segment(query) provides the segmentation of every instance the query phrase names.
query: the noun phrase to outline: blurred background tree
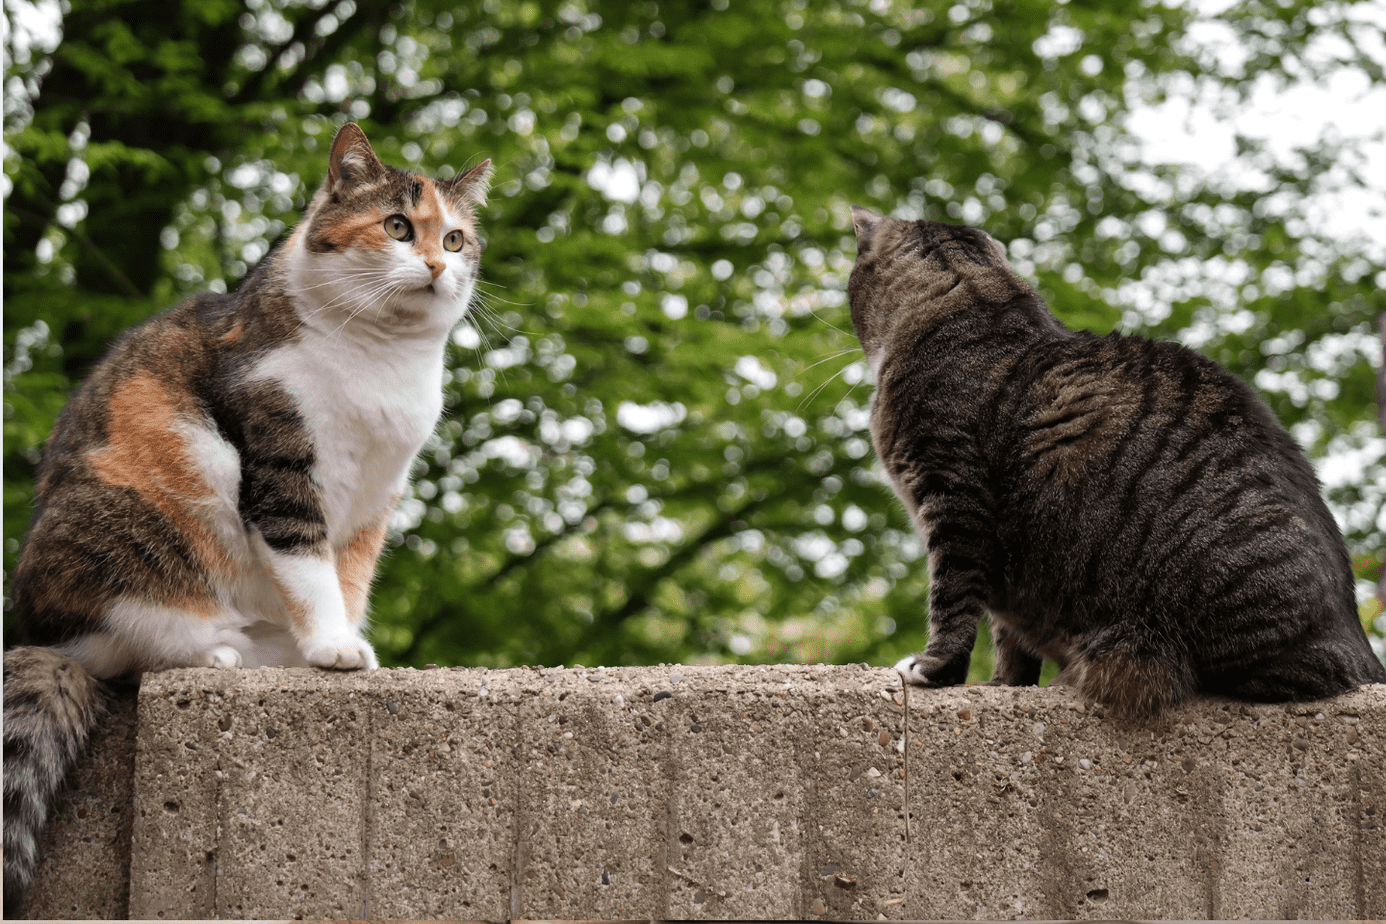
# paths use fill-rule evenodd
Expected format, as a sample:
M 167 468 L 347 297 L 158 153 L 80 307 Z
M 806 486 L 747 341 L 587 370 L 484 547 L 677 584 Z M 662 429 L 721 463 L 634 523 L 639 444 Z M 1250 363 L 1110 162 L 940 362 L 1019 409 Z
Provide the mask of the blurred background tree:
M 4 193 L 4 564 L 9 575 L 31 514 L 33 475 L 42 444 L 66 397 L 118 332 L 195 291 L 232 286 L 292 225 L 323 174 L 332 131 L 348 117 L 361 123 L 385 161 L 444 176 L 490 156 L 498 171 L 485 216 L 484 297 L 456 334 L 446 418 L 417 466 L 414 493 L 400 505 L 374 595 L 374 640 L 386 664 L 515 664 L 861 660 L 889 663 L 924 644 L 927 573 L 921 546 L 875 467 L 866 428 L 869 391 L 844 296 L 853 257 L 848 204 L 988 228 L 1069 326 L 1181 338 L 1256 383 L 1319 464 L 1354 553 L 1368 626 L 1381 608 L 1367 593 L 1386 560 L 1386 444 L 1376 428 L 1374 317 L 1386 308 L 1383 242 L 1354 239 L 1311 217 L 1331 196 L 1365 189 L 1360 140 L 1343 134 L 1279 149 L 1240 133 L 1231 173 L 1151 161 L 1132 130 L 1134 116 L 1170 100 L 1200 98 L 1233 112 L 1260 92 L 1350 74 L 1349 87 L 1383 85 L 1381 12 L 1370 3 L 1248 2 L 1215 16 L 1182 6 L 1091 0 L 632 2 L 628 0 L 63 0 L 6 0 Z M 990 671 L 984 642 L 973 677 Z

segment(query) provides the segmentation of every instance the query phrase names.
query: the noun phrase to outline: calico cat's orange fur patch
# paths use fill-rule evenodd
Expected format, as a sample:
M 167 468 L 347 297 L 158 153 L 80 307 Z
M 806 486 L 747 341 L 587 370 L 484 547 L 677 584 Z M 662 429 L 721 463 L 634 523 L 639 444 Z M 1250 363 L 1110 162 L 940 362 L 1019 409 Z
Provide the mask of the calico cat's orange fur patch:
M 190 455 L 186 441 L 177 425 L 185 416 L 178 400 L 189 401 L 188 396 L 171 394 L 164 382 L 148 371 L 138 371 L 113 388 L 109 403 L 108 441 L 104 447 L 87 455 L 91 468 L 102 481 L 114 486 L 131 488 L 172 521 L 207 571 L 225 578 L 237 572 L 231 557 L 192 506 L 209 501 L 214 493 Z M 191 602 L 183 600 L 167 603 L 209 616 L 217 609 L 210 599 L 194 598 Z
M 348 615 L 358 622 L 364 615 L 367 597 L 386 533 L 386 520 L 382 519 L 357 531 L 347 543 L 336 552 L 337 571 Z
M 278 576 L 274 575 L 271 579 L 283 602 L 292 624 L 297 629 L 302 630 L 310 627 L 310 614 L 306 603 L 293 595 L 289 589 Z
M 220 342 L 224 345 L 230 345 L 235 343 L 241 339 L 245 330 L 243 321 L 237 321 L 230 329 L 219 338 Z
M 354 250 L 367 250 L 382 251 L 386 249 L 390 241 L 382 226 L 385 216 L 377 209 L 372 209 L 361 215 L 337 223 L 329 229 L 324 229 L 322 239 L 339 251 Z
M 411 220 L 415 223 L 417 238 L 416 247 L 425 260 L 435 278 L 440 274 L 444 265 L 443 258 L 442 240 L 444 213 L 436 186 L 433 181 L 425 177 L 414 177 L 420 188 L 419 197 L 410 214 Z

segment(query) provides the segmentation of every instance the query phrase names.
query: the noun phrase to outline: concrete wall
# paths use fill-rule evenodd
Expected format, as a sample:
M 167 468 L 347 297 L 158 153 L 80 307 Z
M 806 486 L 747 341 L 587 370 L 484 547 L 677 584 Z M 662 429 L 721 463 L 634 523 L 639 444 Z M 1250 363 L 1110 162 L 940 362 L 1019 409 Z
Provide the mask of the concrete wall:
M 1157 728 L 1118 727 L 1062 691 L 981 687 L 910 691 L 908 750 L 903 695 L 893 671 L 859 666 L 671 667 L 617 669 L 405 670 L 333 675 L 309 670 L 175 671 L 147 676 L 139 695 L 137 736 L 129 707 L 108 730 L 53 833 L 31 912 L 34 917 L 595 919 L 742 918 L 1386 918 L 1386 685 L 1323 702 L 1285 707 L 1202 701 Z

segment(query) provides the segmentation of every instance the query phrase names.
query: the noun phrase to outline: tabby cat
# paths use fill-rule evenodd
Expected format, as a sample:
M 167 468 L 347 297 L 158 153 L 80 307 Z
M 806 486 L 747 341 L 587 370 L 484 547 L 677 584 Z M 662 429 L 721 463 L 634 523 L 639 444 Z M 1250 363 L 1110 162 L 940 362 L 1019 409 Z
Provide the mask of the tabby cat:
M 1124 720 L 1151 718 L 1198 692 L 1267 702 L 1321 698 L 1386 678 L 1359 622 L 1348 552 L 1303 452 L 1252 390 L 1213 362 L 1180 345 L 1114 334 L 1103 337 L 1064 328 L 1033 289 L 1010 269 L 1001 246 L 980 230 L 932 222 L 895 220 L 853 207 L 858 253 L 848 288 L 852 320 L 877 384 L 869 423 L 877 455 L 928 548 L 930 579 L 928 648 L 896 665 L 910 683 L 940 687 L 965 681 L 981 615 L 989 611 L 996 656 L 993 684 L 1036 685 L 1044 657 L 1061 664 L 1060 679 Z
M 14 609 L 30 647 L 9 651 L 4 658 L 4 897 L 6 915 L 17 909 L 35 869 L 38 840 L 55 794 L 100 714 L 100 679 L 169 667 L 293 665 L 343 669 L 376 668 L 378 659 L 364 634 L 367 596 L 392 509 L 406 488 L 411 462 L 440 417 L 445 345 L 472 299 L 479 267 L 476 208 L 485 201 L 490 161 L 451 179 L 432 179 L 381 164 L 358 125 L 347 123 L 332 141 L 326 178 L 294 231 L 229 294 L 200 294 L 135 329 L 120 340 L 68 403 L 48 441 L 37 481 L 35 518 L 12 583 Z

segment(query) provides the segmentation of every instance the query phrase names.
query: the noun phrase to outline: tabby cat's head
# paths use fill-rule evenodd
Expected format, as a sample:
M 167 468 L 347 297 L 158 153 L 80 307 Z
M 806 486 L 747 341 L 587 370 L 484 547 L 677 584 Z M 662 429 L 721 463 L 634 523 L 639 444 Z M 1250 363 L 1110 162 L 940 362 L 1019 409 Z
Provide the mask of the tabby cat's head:
M 382 164 L 359 126 L 348 122 L 337 132 L 330 151 L 328 174 L 291 239 L 291 271 L 296 292 L 328 323 L 370 323 L 386 329 L 416 330 L 433 333 L 450 328 L 464 315 L 475 288 L 481 249 L 477 234 L 476 208 L 485 202 L 491 168 L 489 159 L 453 179 L 434 179 Z
M 857 259 L 847 287 L 853 323 L 867 357 L 875 369 L 893 329 L 906 315 L 917 322 L 967 309 L 978 300 L 998 300 L 1030 287 L 1012 273 L 1002 246 L 983 231 L 968 227 L 921 220 L 912 221 L 889 218 L 853 205 L 852 216 L 857 242 Z

